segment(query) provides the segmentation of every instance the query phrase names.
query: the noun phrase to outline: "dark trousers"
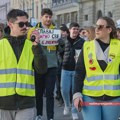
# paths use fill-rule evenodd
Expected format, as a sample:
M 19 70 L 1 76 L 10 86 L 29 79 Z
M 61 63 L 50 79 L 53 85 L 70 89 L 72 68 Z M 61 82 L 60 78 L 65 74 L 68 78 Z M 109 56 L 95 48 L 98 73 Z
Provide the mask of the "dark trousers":
M 52 118 L 53 120 L 54 116 L 54 92 L 56 77 L 56 68 L 48 68 L 48 69 L 47 73 L 43 75 L 38 75 L 40 74 L 35 73 L 35 77 L 36 91 L 36 101 L 37 115 L 41 115 L 42 117 L 43 111 L 43 95 L 45 90 L 46 94 L 46 111 L 48 120 L 50 120 Z
M 56 86 L 56 95 L 58 98 L 57 97 L 58 101 L 60 99 L 62 99 L 61 90 L 60 83 L 61 85 L 61 75 L 62 63 L 60 63 L 58 64 L 57 73 Z

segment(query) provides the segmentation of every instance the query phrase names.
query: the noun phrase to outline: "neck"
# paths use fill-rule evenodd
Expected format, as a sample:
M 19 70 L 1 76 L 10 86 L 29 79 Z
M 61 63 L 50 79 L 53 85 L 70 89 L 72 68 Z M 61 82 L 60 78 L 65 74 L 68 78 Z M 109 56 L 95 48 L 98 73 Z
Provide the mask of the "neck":
M 10 36 L 17 37 L 19 36 L 14 32 L 11 31 Z
M 106 43 L 110 43 L 110 37 L 106 37 L 108 38 L 104 38 L 100 39 L 102 42 Z
M 75 36 L 71 36 L 70 34 L 70 38 L 73 39 L 78 38 Z
M 47 26 L 43 24 L 42 23 L 43 28 L 49 28 L 50 26 L 51 25 Z

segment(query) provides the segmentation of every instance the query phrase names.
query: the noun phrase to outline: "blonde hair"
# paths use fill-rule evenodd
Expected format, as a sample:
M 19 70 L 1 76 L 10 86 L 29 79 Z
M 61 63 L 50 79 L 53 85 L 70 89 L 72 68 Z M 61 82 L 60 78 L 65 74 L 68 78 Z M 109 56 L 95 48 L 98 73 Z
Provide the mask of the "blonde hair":
M 88 39 L 89 40 L 94 40 L 95 36 L 95 27 L 91 26 L 87 27 L 85 29 L 88 33 L 88 37 L 87 35 Z

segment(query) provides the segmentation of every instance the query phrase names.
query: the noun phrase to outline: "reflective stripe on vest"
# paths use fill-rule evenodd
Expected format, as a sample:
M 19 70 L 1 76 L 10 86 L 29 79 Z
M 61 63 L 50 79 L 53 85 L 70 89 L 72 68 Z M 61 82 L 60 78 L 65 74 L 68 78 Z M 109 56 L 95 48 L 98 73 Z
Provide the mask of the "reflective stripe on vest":
M 12 68 L 14 69 L 8 69 L 0 70 L 0 74 L 11 74 L 16 73 L 16 70 L 18 74 L 23 74 L 30 75 L 34 76 L 34 72 L 32 70 L 28 70 L 20 69 Z
M 103 80 L 101 79 L 108 80 L 116 80 L 120 79 L 120 75 L 106 75 L 102 76 L 104 75 L 100 75 L 98 76 L 86 77 L 86 80 L 90 81 Z
M 84 89 L 91 90 L 99 90 L 97 91 L 102 90 L 104 89 L 105 90 L 120 90 L 120 85 L 112 86 L 105 85 L 103 86 L 88 86 L 84 85 Z
M 35 85 L 28 84 L 18 83 L 12 82 L 14 83 L 0 83 L 0 88 L 13 88 L 11 87 L 22 88 L 31 89 L 35 89 Z
M 98 53 L 101 51 L 97 50 L 101 48 L 95 45 L 96 41 L 85 42 L 84 45 L 83 50 L 86 72 L 86 76 L 84 81 L 84 85 L 83 88 L 82 93 L 86 95 L 96 97 L 104 95 L 104 94 L 110 96 L 120 96 L 120 75 L 119 71 L 120 61 L 120 41 L 115 39 L 113 39 L 110 41 L 110 45 L 108 51 L 106 51 L 107 58 L 106 56 L 105 58 L 105 53 Z M 108 64 L 107 65 L 106 70 L 102 71 L 100 66 L 98 62 L 98 60 L 103 60 Z M 102 59 L 103 55 L 104 57 L 104 59 Z M 106 59 L 107 59 L 106 62 L 105 59 Z M 100 54 L 100 58 L 99 56 Z

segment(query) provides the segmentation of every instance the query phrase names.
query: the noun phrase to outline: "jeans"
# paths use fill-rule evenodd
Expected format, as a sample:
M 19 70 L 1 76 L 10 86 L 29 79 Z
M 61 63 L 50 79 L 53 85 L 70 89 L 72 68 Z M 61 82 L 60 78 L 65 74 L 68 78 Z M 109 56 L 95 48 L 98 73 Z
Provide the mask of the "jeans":
M 61 78 L 61 91 L 65 106 L 66 107 L 70 107 L 70 91 L 72 87 L 72 94 L 74 89 L 74 87 L 73 89 L 74 85 L 74 77 L 75 71 L 71 71 L 65 70 L 62 69 Z M 71 112 L 73 113 L 77 113 L 77 111 L 75 107 L 74 106 L 73 101 L 72 104 L 72 108 Z
M 41 115 L 42 117 L 43 113 L 43 95 L 45 90 L 46 96 L 46 111 L 48 120 L 53 119 L 54 115 L 54 92 L 56 77 L 56 68 L 48 68 L 48 70 L 46 74 L 42 75 L 40 75 L 36 73 L 35 76 L 36 93 L 36 101 L 37 115 Z
M 118 120 L 120 113 L 120 106 L 105 106 L 99 105 L 101 106 L 85 106 L 82 108 L 82 112 L 84 120 L 91 120 L 89 119 L 94 120 Z M 87 96 L 83 95 L 83 101 L 86 102 L 102 102 L 104 101 L 100 101 Z M 112 100 L 106 101 L 107 102 L 120 102 L 120 97 L 118 98 L 116 98 Z

